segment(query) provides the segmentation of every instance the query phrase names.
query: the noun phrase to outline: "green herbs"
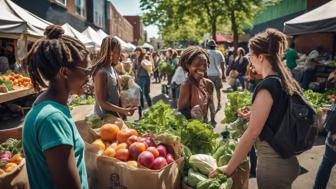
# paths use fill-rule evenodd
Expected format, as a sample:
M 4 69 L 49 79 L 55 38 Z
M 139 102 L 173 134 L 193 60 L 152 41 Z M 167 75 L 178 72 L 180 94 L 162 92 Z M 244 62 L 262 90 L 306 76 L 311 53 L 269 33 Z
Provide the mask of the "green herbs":
M 92 96 L 77 96 L 75 97 L 70 101 L 69 106 L 71 108 L 82 105 L 93 105 L 95 102 L 95 98 Z
M 234 122 L 238 117 L 238 113 L 237 115 L 238 110 L 246 106 L 251 106 L 252 102 L 252 96 L 250 92 L 249 91 L 246 91 L 242 92 L 235 92 L 228 94 L 228 101 L 225 106 L 224 111 L 225 115 L 225 119 L 221 122 L 225 123 L 229 123 Z
M 160 101 L 153 105 L 150 109 L 144 116 L 144 118 L 138 123 L 127 123 L 128 127 L 136 129 L 138 132 L 143 133 L 149 132 L 158 135 L 164 133 L 172 134 L 181 138 L 181 142 L 190 149 L 193 154 L 198 153 L 211 153 L 216 146 L 216 140 L 218 136 L 213 130 L 211 126 L 198 120 L 194 120 L 188 121 L 182 114 L 178 112 L 169 105 L 163 102 L 164 101 Z
M 193 154 L 198 153 L 208 154 L 212 152 L 217 146 L 217 142 L 218 134 L 216 134 L 213 130 L 211 126 L 198 120 L 193 120 L 188 123 L 186 127 L 182 129 L 181 140 L 182 138 L 182 143 L 188 147 L 192 152 Z
M 12 154 L 16 154 L 22 152 L 22 141 L 20 140 L 15 139 L 11 138 L 10 138 L 5 141 L 7 142 L 2 143 L 0 146 L 0 153 L 2 153 L 6 151 L 8 151 L 12 153 Z

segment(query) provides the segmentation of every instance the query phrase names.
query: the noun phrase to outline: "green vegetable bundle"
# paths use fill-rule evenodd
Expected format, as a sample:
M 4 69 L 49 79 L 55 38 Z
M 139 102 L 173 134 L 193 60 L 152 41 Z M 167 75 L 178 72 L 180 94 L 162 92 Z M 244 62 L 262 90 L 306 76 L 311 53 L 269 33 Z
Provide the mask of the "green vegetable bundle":
M 161 61 L 158 65 L 159 70 L 161 74 L 165 74 L 172 75 L 174 71 L 174 67 L 173 65 L 168 63 L 164 61 Z
M 238 119 L 238 110 L 246 106 L 251 106 L 252 102 L 252 94 L 248 91 L 244 91 L 242 92 L 235 92 L 228 94 L 227 99 L 228 97 L 228 101 L 225 106 L 224 110 L 225 118 L 222 122 L 223 123 L 231 123 Z
M 5 142 L 0 145 L 0 154 L 6 151 L 10 151 L 12 154 L 16 154 L 22 152 L 22 141 L 20 140 L 15 139 L 11 138 L 10 138 L 5 141 L 7 142 Z

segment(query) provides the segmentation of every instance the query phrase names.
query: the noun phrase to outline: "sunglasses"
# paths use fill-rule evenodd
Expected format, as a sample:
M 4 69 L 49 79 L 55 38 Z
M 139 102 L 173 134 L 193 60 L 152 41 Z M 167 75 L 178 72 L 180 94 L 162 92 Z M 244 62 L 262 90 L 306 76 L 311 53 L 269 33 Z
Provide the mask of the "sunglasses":
M 92 68 L 85 68 L 78 66 L 74 67 L 79 70 L 80 70 L 86 74 L 84 75 L 91 75 L 92 71 Z

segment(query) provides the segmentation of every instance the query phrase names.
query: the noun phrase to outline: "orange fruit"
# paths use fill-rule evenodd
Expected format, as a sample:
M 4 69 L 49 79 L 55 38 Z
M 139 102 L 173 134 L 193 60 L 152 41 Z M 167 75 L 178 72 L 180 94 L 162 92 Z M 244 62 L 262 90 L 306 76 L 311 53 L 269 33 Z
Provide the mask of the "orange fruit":
M 128 149 L 120 149 L 118 150 L 117 151 L 115 157 L 116 158 L 123 161 L 127 161 L 129 158 L 129 153 Z
M 100 139 L 97 139 L 91 144 L 95 145 L 103 151 L 105 150 L 105 146 L 104 142 Z
M 10 162 L 18 164 L 20 164 L 20 163 L 22 160 L 23 159 L 20 153 L 17 154 L 16 154 L 11 158 Z
M 116 150 L 114 148 L 110 147 L 106 148 L 106 150 L 104 152 L 105 155 L 109 157 L 114 157 L 116 154 Z
M 114 149 L 117 151 L 121 149 L 126 149 L 127 148 L 127 144 L 125 143 L 122 143 L 118 144 L 118 146 Z
M 114 143 L 112 143 L 109 147 L 116 149 L 118 145 L 115 141 Z
M 7 163 L 5 166 L 5 170 L 3 170 L 7 173 L 12 172 L 17 165 L 16 163 Z
M 110 142 L 115 141 L 116 138 L 119 131 L 120 130 L 118 126 L 114 124 L 104 124 L 100 129 L 100 137 L 103 139 L 101 140 L 112 141 Z
M 127 142 L 128 138 L 134 135 L 137 136 L 138 136 L 138 134 L 136 130 L 132 129 L 126 129 L 124 130 L 120 130 L 117 135 L 117 140 L 120 144 L 121 143 Z

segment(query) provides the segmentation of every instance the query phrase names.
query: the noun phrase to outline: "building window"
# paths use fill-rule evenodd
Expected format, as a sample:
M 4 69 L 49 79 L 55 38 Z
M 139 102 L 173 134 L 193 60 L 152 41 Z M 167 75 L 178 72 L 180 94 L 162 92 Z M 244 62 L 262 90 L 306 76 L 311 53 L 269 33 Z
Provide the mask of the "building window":
M 95 0 L 93 1 L 94 11 L 94 22 L 97 26 L 104 27 L 105 23 L 105 1 L 103 0 Z
M 85 16 L 85 9 L 84 0 L 75 0 L 76 12 L 78 14 L 82 16 Z
M 55 1 L 61 4 L 66 5 L 66 0 L 57 0 Z

